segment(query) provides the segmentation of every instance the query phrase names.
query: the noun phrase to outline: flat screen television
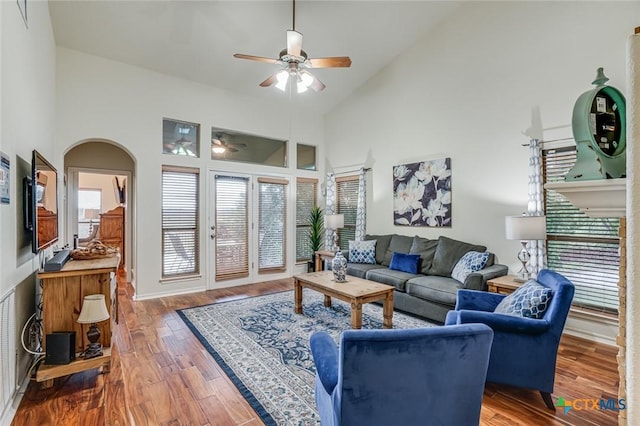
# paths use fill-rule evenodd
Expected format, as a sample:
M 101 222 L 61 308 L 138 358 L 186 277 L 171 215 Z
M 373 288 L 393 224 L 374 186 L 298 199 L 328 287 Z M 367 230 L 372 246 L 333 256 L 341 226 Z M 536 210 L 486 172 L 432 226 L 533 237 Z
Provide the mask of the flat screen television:
M 32 172 L 30 177 L 24 179 L 23 186 L 24 186 L 25 228 L 32 232 L 32 251 L 35 253 L 56 243 L 59 237 L 58 230 L 58 213 L 57 170 L 35 149 L 32 156 Z

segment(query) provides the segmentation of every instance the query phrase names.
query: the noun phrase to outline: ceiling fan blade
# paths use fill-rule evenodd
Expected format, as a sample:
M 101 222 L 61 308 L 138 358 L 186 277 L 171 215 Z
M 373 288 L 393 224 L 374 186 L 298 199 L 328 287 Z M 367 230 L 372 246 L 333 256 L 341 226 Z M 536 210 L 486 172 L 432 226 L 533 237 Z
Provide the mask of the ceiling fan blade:
M 313 81 L 307 86 L 315 92 L 318 92 L 324 90 L 326 86 L 318 79 L 316 78 L 318 77 L 313 76 Z
M 238 152 L 238 150 L 227 145 L 226 147 L 225 147 L 228 151 L 233 153 Z
M 287 54 L 294 56 L 301 56 L 302 43 L 303 35 L 295 30 L 287 30 Z
M 228 143 L 227 146 L 238 148 L 245 148 L 248 146 L 244 143 Z
M 281 62 L 277 59 L 275 59 L 269 58 L 250 55 L 240 54 L 234 54 L 233 57 L 241 59 L 245 59 L 262 62 L 271 63 L 275 64 Z
M 277 79 L 277 73 L 274 74 L 270 76 L 262 82 L 260 84 L 261 87 L 268 87 L 276 83 Z
M 346 67 L 350 67 L 352 62 L 348 55 L 343 57 L 332 57 L 322 58 L 308 59 L 308 61 L 311 65 L 311 67 L 316 68 Z
M 218 138 L 214 138 L 213 137 L 212 142 L 214 145 L 223 146 L 223 145 L 222 141 Z

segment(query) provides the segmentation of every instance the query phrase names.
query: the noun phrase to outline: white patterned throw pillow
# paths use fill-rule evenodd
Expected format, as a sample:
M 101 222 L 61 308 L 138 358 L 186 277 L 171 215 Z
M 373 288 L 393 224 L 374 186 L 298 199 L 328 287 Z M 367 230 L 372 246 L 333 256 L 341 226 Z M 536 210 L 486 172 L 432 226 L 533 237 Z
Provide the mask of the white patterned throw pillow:
M 457 262 L 451 274 L 451 277 L 463 283 L 464 283 L 469 274 L 483 269 L 487 262 L 489 257 L 489 253 L 485 252 L 469 251 Z
M 349 262 L 353 263 L 376 264 L 375 256 L 375 252 L 376 240 L 364 240 L 362 241 L 349 241 Z
M 529 280 L 515 291 L 503 299 L 494 310 L 494 312 L 508 315 L 538 319 L 543 318 L 545 311 L 546 311 L 552 296 L 552 290 L 540 284 L 534 280 Z

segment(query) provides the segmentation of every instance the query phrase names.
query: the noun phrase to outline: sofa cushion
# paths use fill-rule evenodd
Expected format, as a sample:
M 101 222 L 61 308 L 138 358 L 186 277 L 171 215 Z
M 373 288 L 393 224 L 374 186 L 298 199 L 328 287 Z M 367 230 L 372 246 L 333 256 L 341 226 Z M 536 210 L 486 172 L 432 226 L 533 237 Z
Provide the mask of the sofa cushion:
M 391 261 L 392 255 L 395 252 L 401 253 L 408 254 L 412 245 L 413 241 L 413 237 L 395 234 L 393 234 L 390 241 L 389 246 L 385 253 L 385 257 L 382 263 L 385 266 L 389 266 Z
M 348 256 L 349 262 L 355 263 L 376 264 L 375 253 L 376 240 L 358 241 L 350 241 L 348 242 L 349 246 L 349 254 Z
M 470 251 L 465 253 L 456 264 L 452 272 L 451 277 L 463 283 L 464 283 L 467 277 L 472 273 L 481 270 L 486 264 L 489 257 L 489 252 L 482 252 Z
M 435 275 L 445 277 L 450 277 L 453 269 L 456 264 L 463 255 L 469 251 L 475 251 L 482 252 L 486 251 L 486 246 L 475 245 L 441 236 L 439 239 L 432 265 L 428 273 L 430 275 Z
M 420 276 L 409 280 L 406 284 L 406 293 L 412 296 L 434 302 L 451 306 L 455 306 L 457 296 L 457 292 L 461 285 L 458 281 L 452 278 L 433 276 Z
M 376 260 L 376 263 L 381 264 L 384 262 L 385 255 L 390 243 L 392 235 L 388 234 L 389 235 L 365 235 L 364 240 L 376 240 L 376 249 L 375 247 L 376 252 L 375 256 Z
M 418 236 L 413 237 L 412 245 L 409 252 L 411 254 L 419 254 L 421 258 L 420 268 L 420 272 L 427 275 L 432 263 L 438 243 L 438 239 L 432 240 L 426 238 L 422 238 Z
M 366 275 L 366 279 L 385 284 L 394 286 L 399 291 L 405 292 L 406 282 L 411 279 L 420 276 L 415 274 L 411 274 L 406 272 L 388 269 L 389 268 L 370 269 Z
M 533 280 L 529 280 L 524 284 L 502 300 L 496 307 L 494 312 L 508 315 L 538 319 L 543 318 L 545 312 L 552 297 L 552 289 L 544 286 Z
M 408 254 L 393 252 L 392 259 L 388 269 L 407 272 L 413 274 L 417 274 L 418 272 L 420 260 L 420 255 L 416 254 Z
M 368 271 L 374 269 L 387 269 L 383 266 L 378 264 L 370 264 L 352 263 L 348 263 L 346 273 L 350 276 L 354 276 L 360 278 L 365 278 Z

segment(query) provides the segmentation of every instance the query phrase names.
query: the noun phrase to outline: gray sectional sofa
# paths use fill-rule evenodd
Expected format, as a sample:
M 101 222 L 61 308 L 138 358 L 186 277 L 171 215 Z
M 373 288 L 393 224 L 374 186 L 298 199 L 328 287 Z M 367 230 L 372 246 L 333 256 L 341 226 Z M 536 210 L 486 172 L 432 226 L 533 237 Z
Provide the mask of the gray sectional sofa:
M 348 262 L 346 274 L 394 286 L 394 309 L 403 311 L 441 323 L 444 322 L 447 312 L 455 308 L 457 289 L 487 290 L 487 279 L 505 275 L 509 272 L 507 266 L 494 263 L 495 257 L 491 252 L 483 269 L 470 273 L 462 283 L 450 276 L 459 259 L 469 251 L 485 252 L 487 247 L 470 244 L 445 237 L 432 240 L 416 236 L 393 235 L 367 235 L 364 240 L 376 240 L 375 249 L 375 264 Z M 394 252 L 408 254 L 420 254 L 420 259 L 417 274 L 390 269 Z M 349 255 L 348 251 L 344 251 L 345 257 Z

